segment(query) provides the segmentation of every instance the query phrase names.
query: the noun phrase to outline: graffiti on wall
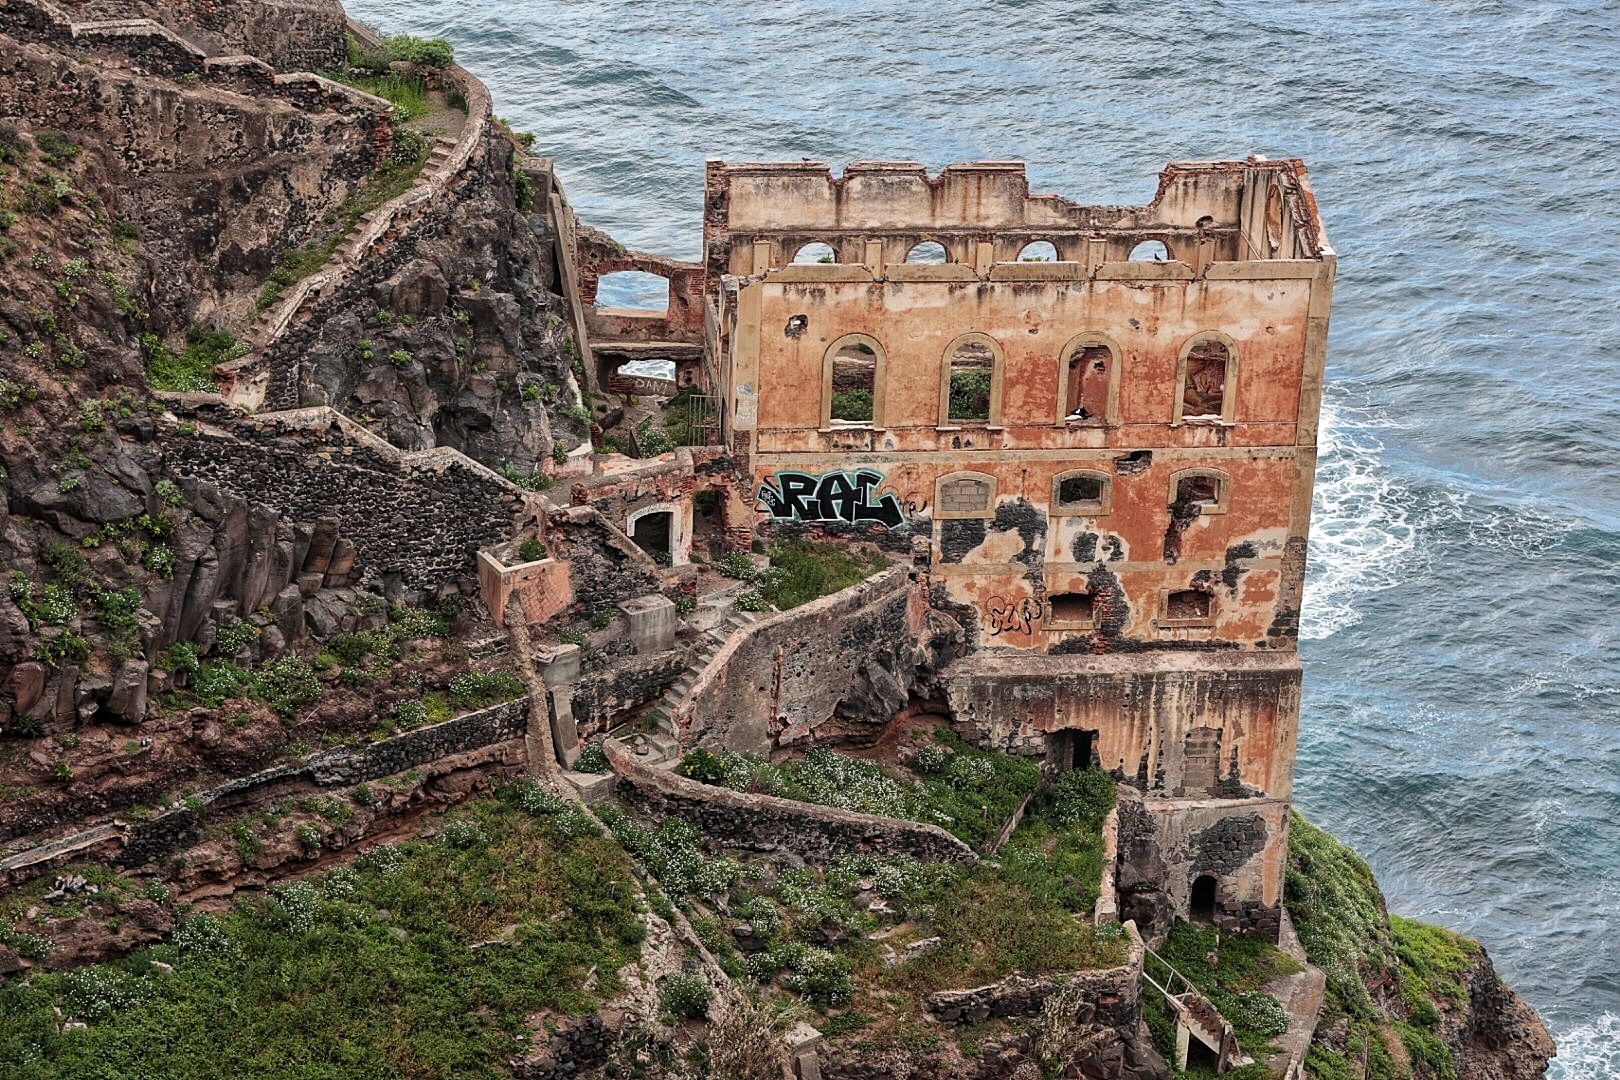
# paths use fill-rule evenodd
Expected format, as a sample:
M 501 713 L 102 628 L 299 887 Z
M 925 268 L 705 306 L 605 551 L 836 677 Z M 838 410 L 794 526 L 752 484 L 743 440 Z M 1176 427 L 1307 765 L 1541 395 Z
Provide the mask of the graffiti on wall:
M 1032 634 L 1043 613 L 1044 605 L 1041 600 L 1029 597 L 1007 599 L 998 595 L 988 598 L 984 609 L 989 621 L 991 636 L 999 636 L 1004 633 L 1027 635 Z
M 830 471 L 817 476 L 793 470 L 778 471 L 773 482 L 769 480 L 762 483 L 757 497 L 773 519 L 799 521 L 808 523 L 835 522 L 854 524 L 877 522 L 892 529 L 903 522 L 904 514 L 899 500 L 890 492 L 874 497 L 875 488 L 884 480 L 883 474 L 871 469 Z

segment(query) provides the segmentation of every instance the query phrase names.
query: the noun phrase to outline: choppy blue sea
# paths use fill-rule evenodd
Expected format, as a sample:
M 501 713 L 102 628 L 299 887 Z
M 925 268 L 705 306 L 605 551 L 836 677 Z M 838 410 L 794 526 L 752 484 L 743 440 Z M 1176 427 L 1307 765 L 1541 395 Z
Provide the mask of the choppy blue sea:
M 1377 871 L 1392 908 L 1482 939 L 1507 977 L 1546 1018 L 1561 1048 L 1554 1076 L 1583 1080 L 1620 1076 L 1620 243 L 1620 8 L 1613 3 L 1126 2 L 870 0 L 614 0 L 348 0 L 351 13 L 383 28 L 446 36 L 494 92 L 499 114 L 538 136 L 581 214 L 627 243 L 681 257 L 698 256 L 704 157 L 832 161 L 1025 159 L 1035 188 L 1094 203 L 1147 202 L 1166 160 L 1264 155 L 1305 157 L 1340 262 L 1301 653 L 1308 665 L 1297 794 L 1301 809 L 1357 847 Z

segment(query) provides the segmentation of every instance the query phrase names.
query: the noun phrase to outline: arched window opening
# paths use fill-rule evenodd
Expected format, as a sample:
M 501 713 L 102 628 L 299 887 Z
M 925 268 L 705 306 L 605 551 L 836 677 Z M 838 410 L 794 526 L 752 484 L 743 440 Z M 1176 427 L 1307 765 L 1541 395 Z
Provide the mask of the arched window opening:
M 1077 627 L 1082 628 L 1091 627 L 1094 623 L 1094 612 L 1093 597 L 1088 593 L 1069 592 L 1051 595 L 1048 599 L 1048 625 L 1054 628 Z
M 667 278 L 644 271 L 626 270 L 605 274 L 598 278 L 595 307 L 654 312 L 667 312 L 669 307 L 670 284 Z
M 831 264 L 836 262 L 836 254 L 831 246 L 824 242 L 817 241 L 808 243 L 799 248 L 792 260 L 792 264 Z
M 1170 254 L 1166 244 L 1162 241 L 1154 239 L 1140 242 L 1133 248 L 1128 257 L 1130 261 L 1140 261 L 1165 262 L 1169 260 Z
M 1092 472 L 1075 472 L 1058 476 L 1054 481 L 1053 513 L 1086 514 L 1106 513 L 1109 508 L 1111 480 L 1106 475 Z
M 1180 477 L 1176 483 L 1173 501 L 1185 507 L 1195 506 L 1203 509 L 1219 508 L 1223 502 L 1224 479 L 1217 474 L 1195 474 Z
M 1201 590 L 1193 589 L 1171 591 L 1166 598 L 1166 619 L 1174 623 L 1196 623 L 1207 622 L 1211 615 L 1211 595 Z
M 1226 388 L 1231 357 L 1227 345 L 1217 340 L 1205 339 L 1197 342 L 1187 354 L 1182 391 L 1181 414 L 1183 418 L 1219 419 L 1224 415 L 1226 404 Z
M 1216 910 L 1217 884 L 1214 876 L 1206 874 L 1195 877 L 1191 885 L 1189 909 L 1189 921 L 1196 924 L 1207 925 L 1213 922 Z
M 1105 420 L 1107 415 L 1113 353 L 1105 344 L 1088 344 L 1076 350 L 1067 361 L 1065 420 L 1072 422 Z
M 950 356 L 947 419 L 950 423 L 967 422 L 988 422 L 991 418 L 995 368 L 995 355 L 988 343 L 979 339 L 967 339 L 956 345 Z
M 831 390 L 829 418 L 833 423 L 854 424 L 872 424 L 874 416 L 878 354 L 870 344 L 856 340 L 837 347 L 831 358 Z
M 1019 252 L 1018 261 L 1023 262 L 1050 262 L 1057 261 L 1058 255 L 1055 245 L 1048 241 L 1041 240 L 1026 244 Z
M 905 262 L 912 264 L 942 264 L 948 261 L 947 253 L 943 245 L 936 241 L 923 241 L 913 246 L 907 254 Z

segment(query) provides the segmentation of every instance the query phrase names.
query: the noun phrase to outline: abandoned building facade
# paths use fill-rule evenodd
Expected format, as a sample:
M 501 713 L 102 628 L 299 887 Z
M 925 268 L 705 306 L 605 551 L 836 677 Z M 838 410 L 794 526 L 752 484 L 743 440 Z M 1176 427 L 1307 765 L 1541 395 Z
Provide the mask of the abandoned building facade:
M 854 163 L 838 178 L 823 164 L 708 164 L 702 263 L 692 264 L 627 251 L 595 234 L 575 238 L 581 295 L 593 299 L 603 274 L 630 269 L 670 281 L 665 311 L 590 310 L 588 330 L 596 377 L 620 390 L 660 390 L 616 371 L 624 360 L 672 360 L 675 388 L 703 394 L 719 459 L 635 470 L 639 485 L 609 476 L 598 488 L 638 493 L 618 504 L 625 534 L 643 539 L 649 515 L 665 515 L 655 540 L 680 563 L 692 533 L 692 493 L 714 487 L 728 535 L 739 546 L 772 527 L 875 542 L 897 552 L 926 542 L 929 605 L 962 626 L 966 647 L 939 675 L 952 721 L 985 744 L 1044 757 L 1051 768 L 1095 763 L 1129 782 L 1120 839 L 1146 874 L 1140 902 L 1169 914 L 1276 932 L 1302 673 L 1296 650 L 1326 335 L 1335 265 L 1301 162 L 1260 160 L 1169 165 L 1147 207 L 1084 206 L 1030 192 L 1021 163 L 954 164 L 932 178 L 918 163 Z

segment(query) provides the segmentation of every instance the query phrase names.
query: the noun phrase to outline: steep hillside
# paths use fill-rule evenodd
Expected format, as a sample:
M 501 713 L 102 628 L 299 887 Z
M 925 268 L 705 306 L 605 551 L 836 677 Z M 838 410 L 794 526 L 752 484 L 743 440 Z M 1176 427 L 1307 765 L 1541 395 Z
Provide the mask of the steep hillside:
M 1387 914 L 1383 897 L 1369 868 L 1354 852 L 1297 814 L 1291 820 L 1286 902 L 1309 960 L 1327 974 L 1327 998 L 1307 1064 L 1315 1080 L 1527 1080 L 1542 1077 L 1556 1049 L 1538 1017 L 1499 977 L 1482 945 L 1448 930 Z

